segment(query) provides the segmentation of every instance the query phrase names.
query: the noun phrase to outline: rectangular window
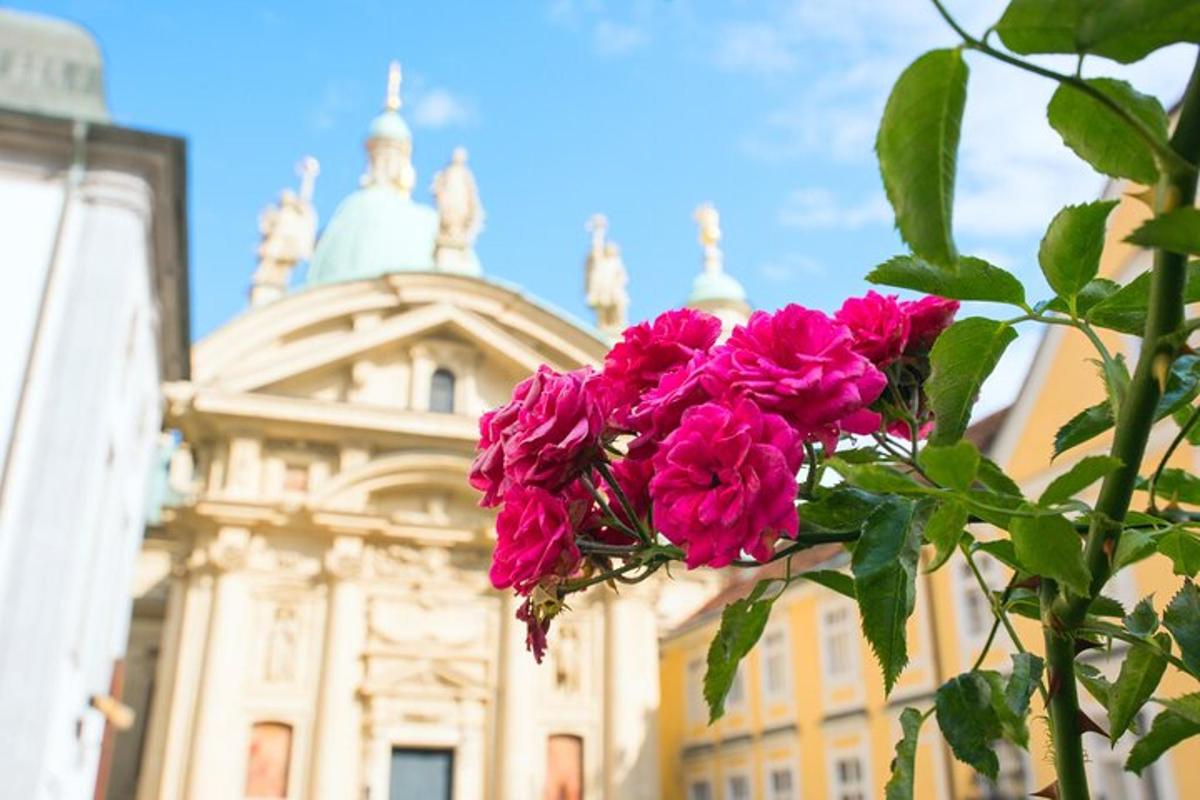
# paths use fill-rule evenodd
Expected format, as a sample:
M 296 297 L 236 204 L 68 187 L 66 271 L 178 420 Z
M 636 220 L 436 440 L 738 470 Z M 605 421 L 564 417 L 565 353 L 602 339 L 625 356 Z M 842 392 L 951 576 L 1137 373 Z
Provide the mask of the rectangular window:
M 690 783 L 688 800 L 713 800 L 712 786 L 707 780 Z
M 749 777 L 743 774 L 729 776 L 727 783 L 726 800 L 751 800 L 751 790 Z
M 763 638 L 761 663 L 762 671 L 763 695 L 766 700 L 781 700 L 786 698 L 788 693 L 788 678 L 789 670 L 786 637 L 782 628 L 772 631 L 768 631 Z
M 284 490 L 287 492 L 303 492 L 307 491 L 309 483 L 309 468 L 307 464 L 289 462 L 285 464 L 284 479 Z
M 836 800 L 867 800 L 867 788 L 863 764 L 858 755 L 844 755 L 835 758 L 833 765 L 833 790 L 832 797 Z
M 393 748 L 392 753 L 388 800 L 450 800 L 453 796 L 453 771 L 454 753 L 452 749 Z
M 704 660 L 696 659 L 688 663 L 686 685 L 688 716 L 690 722 L 700 722 L 706 720 L 705 702 L 703 696 L 703 679 L 705 668 Z
M 795 800 L 793 772 L 789 766 L 771 768 L 768 773 L 768 791 L 767 800 Z
M 853 679 L 857 672 L 857 660 L 856 655 L 857 640 L 852 608 L 846 603 L 825 610 L 823 617 L 823 645 L 826 676 L 833 681 L 843 682 Z

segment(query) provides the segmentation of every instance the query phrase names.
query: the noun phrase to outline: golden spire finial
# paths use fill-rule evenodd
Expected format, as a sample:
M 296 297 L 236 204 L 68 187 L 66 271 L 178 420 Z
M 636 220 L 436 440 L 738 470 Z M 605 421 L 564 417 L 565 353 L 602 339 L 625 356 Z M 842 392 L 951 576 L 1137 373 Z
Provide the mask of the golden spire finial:
M 388 111 L 398 111 L 401 107 L 402 103 L 400 93 L 402 77 L 401 67 L 398 61 L 393 60 L 389 66 L 389 70 L 385 108 Z

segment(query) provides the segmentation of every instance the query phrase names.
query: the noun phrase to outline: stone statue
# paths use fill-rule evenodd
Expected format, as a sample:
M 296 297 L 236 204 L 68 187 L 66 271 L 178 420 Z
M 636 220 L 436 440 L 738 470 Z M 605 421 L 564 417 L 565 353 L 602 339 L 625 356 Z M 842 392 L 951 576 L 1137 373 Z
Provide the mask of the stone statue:
M 292 269 L 300 262 L 310 257 L 316 240 L 317 218 L 312 202 L 315 180 L 319 172 L 319 164 L 315 158 L 306 157 L 296 167 L 301 180 L 298 193 L 288 189 L 282 191 L 277 205 L 268 205 L 259 216 L 260 242 L 257 249 L 258 266 L 253 278 L 251 294 L 252 305 L 257 305 L 277 298 L 285 292 Z
M 718 244 L 722 238 L 719 213 L 711 203 L 705 203 L 697 207 L 694 213 L 694 219 L 699 227 L 699 241 L 704 251 L 704 265 L 707 272 L 718 272 L 722 270 L 723 255 Z
M 266 657 L 264 667 L 264 678 L 268 683 L 285 683 L 294 680 L 297 651 L 298 625 L 295 609 L 290 606 L 280 605 L 275 608 L 273 622 L 268 636 Z
M 482 228 L 484 213 L 479 196 L 476 181 L 471 169 L 467 166 L 468 154 L 466 148 L 456 147 L 449 164 L 435 175 L 431 187 L 439 215 L 439 227 L 434 261 L 440 270 L 461 271 L 467 263 L 473 261 L 471 251 L 475 240 Z
M 558 640 L 553 649 L 555 689 L 565 694 L 575 694 L 580 691 L 582 662 L 579 632 L 574 624 L 563 624 L 558 631 Z
M 627 289 L 628 276 L 621 257 L 619 248 L 614 242 L 606 241 L 607 219 L 603 214 L 594 214 L 585 226 L 592 235 L 591 249 L 585 264 L 585 280 L 586 302 L 596 315 L 597 327 L 603 332 L 615 335 L 620 333 L 626 326 L 629 297 Z

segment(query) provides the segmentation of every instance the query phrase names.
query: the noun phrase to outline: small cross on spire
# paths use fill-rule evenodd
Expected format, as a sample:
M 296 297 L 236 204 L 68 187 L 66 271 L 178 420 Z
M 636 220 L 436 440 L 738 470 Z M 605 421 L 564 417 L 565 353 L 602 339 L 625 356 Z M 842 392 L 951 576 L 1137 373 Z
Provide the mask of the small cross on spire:
M 389 64 L 389 70 L 385 108 L 388 111 L 397 111 L 401 108 L 402 104 L 400 93 L 402 74 L 400 63 L 394 60 Z

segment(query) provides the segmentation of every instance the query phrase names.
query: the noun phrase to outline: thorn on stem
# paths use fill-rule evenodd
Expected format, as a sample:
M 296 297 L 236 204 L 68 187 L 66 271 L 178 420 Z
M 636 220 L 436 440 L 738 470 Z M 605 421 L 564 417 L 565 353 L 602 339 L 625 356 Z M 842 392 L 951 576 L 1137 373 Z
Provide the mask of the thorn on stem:
M 1091 649 L 1098 649 L 1102 647 L 1100 643 L 1090 640 L 1082 638 L 1076 638 L 1074 641 L 1074 651 L 1076 656 Z
M 1059 796 L 1057 780 L 1056 781 L 1039 790 L 1032 793 L 1031 797 L 1049 798 L 1051 800 L 1058 800 Z
M 1081 710 L 1077 712 L 1077 724 L 1078 728 L 1081 733 L 1098 733 L 1106 738 L 1110 738 L 1108 733 L 1085 713 Z
M 1013 585 L 1013 589 L 1027 589 L 1037 591 L 1040 587 L 1043 579 L 1035 574 Z

